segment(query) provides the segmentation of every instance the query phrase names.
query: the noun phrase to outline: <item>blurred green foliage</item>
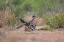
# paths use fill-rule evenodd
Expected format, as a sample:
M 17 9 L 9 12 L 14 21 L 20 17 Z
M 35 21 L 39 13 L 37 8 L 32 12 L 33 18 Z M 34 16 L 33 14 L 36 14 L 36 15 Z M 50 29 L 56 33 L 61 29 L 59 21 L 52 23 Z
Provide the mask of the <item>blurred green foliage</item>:
M 38 14 L 43 14 L 44 12 L 47 12 L 47 11 L 55 11 L 55 12 L 58 12 L 59 10 L 61 10 L 61 9 L 64 10 L 63 6 L 64 7 L 64 0 L 0 0 L 0 10 L 1 8 L 5 8 L 6 6 L 9 6 L 12 12 L 12 13 L 15 13 L 16 16 L 24 15 L 25 13 L 27 13 L 27 12 L 32 12 L 32 11 L 35 11 L 35 12 L 38 11 Z M 8 3 L 6 4 L 6 2 Z M 8 2 L 7 2 L 8 1 Z
M 15 14 L 15 16 L 21 18 L 22 16 L 22 19 L 24 15 L 29 14 L 33 14 L 34 15 L 35 14 L 41 16 L 43 16 L 46 20 L 48 25 L 49 25 L 54 28 L 63 27 L 64 27 L 63 24 L 64 26 L 64 17 L 62 15 L 52 16 L 54 13 L 54 12 L 58 12 L 57 13 L 60 11 L 64 11 L 64 0 L 0 0 L 0 10 L 4 10 L 3 9 L 5 10 L 7 6 L 8 7 L 11 9 L 11 13 Z M 16 24 L 13 22 L 10 23 L 14 26 Z M 53 12 L 53 13 L 49 13 L 49 12 Z
M 5 0 L 0 0 L 0 9 L 6 8 L 5 7 Z

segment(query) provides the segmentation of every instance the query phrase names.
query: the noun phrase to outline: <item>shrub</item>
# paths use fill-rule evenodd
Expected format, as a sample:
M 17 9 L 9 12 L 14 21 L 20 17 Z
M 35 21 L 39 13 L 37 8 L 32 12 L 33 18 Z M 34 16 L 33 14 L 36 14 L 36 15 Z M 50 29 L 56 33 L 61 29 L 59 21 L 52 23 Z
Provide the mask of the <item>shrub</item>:
M 46 18 L 48 26 L 49 25 L 51 26 L 49 27 L 56 28 L 64 28 L 64 14 L 56 14 L 55 16 L 48 18 Z
M 15 14 L 11 14 L 9 7 L 6 7 L 5 13 L 4 17 L 5 25 L 15 25 L 13 24 L 17 21 L 16 20 Z

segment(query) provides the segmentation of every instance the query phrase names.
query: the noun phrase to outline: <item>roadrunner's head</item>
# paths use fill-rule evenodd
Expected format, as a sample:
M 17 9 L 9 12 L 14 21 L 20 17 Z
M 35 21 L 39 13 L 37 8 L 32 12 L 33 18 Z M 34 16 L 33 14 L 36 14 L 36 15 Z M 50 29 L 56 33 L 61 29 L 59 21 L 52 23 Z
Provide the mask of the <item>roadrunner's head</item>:
M 32 18 L 37 18 L 37 16 L 33 15 Z

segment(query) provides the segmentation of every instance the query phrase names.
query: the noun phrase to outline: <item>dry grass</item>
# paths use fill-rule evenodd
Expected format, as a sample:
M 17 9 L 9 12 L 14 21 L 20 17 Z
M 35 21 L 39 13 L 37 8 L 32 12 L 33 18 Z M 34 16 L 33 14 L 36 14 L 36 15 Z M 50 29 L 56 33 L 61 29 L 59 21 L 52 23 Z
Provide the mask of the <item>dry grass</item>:
M 5 11 L 4 19 L 5 23 L 6 24 L 10 24 L 10 22 L 15 22 L 16 20 L 16 19 L 15 15 L 10 13 L 10 10 L 8 6 Z
M 4 27 L 3 26 L 3 24 L 1 20 L 0 22 L 0 28 Z
M 2 28 L 4 24 L 3 23 L 4 13 L 3 15 L 4 12 L 0 10 L 0 28 Z
M 5 23 L 5 24 L 9 24 L 11 22 L 15 22 L 15 18 L 16 19 L 14 14 L 6 14 L 4 19 Z
M 13 23 L 16 23 L 16 19 L 17 19 L 15 16 L 15 14 L 11 14 L 11 12 L 9 8 L 10 7 L 6 7 L 5 11 L 0 10 L 0 28 L 5 28 L 5 26 L 10 26 L 8 25 L 12 26 L 10 25 L 16 25 Z
M 38 26 L 42 26 L 46 25 L 46 22 L 44 18 L 39 18 L 41 17 L 35 19 L 36 26 L 37 25 Z

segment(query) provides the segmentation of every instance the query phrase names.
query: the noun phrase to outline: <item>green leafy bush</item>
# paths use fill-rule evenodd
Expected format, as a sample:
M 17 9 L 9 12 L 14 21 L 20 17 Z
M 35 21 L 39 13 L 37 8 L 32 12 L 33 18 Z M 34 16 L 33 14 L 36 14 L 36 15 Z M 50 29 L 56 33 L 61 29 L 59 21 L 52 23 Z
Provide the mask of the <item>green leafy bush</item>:
M 48 18 L 46 18 L 47 24 L 51 26 L 49 27 L 56 28 L 64 28 L 64 14 L 56 14 L 55 16 Z

